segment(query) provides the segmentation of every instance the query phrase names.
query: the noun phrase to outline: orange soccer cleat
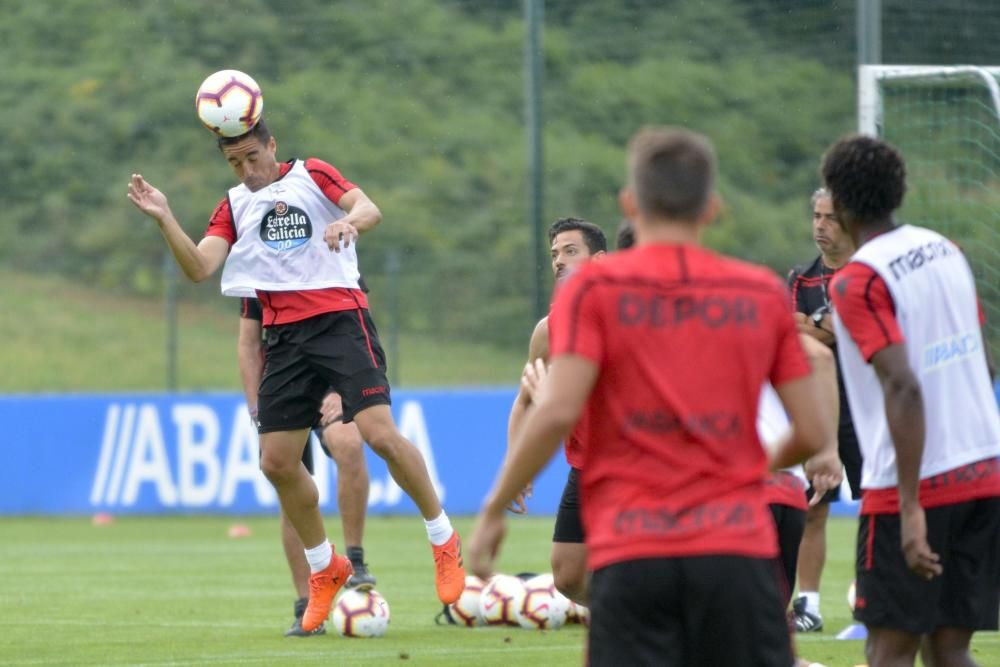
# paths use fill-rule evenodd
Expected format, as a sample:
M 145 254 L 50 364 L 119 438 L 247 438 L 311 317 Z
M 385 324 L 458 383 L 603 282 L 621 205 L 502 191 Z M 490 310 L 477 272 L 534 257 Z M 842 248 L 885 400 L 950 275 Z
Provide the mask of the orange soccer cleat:
M 322 571 L 312 574 L 309 581 L 310 594 L 308 604 L 302 618 L 302 629 L 308 633 L 321 626 L 328 618 L 335 596 L 353 572 L 353 568 L 349 559 L 344 555 L 333 554 L 329 565 Z
M 453 531 L 451 538 L 443 545 L 439 546 L 432 545 L 435 564 L 435 579 L 437 594 L 441 602 L 447 605 L 456 602 L 463 592 L 465 585 L 465 575 L 461 550 L 461 541 L 457 531 Z

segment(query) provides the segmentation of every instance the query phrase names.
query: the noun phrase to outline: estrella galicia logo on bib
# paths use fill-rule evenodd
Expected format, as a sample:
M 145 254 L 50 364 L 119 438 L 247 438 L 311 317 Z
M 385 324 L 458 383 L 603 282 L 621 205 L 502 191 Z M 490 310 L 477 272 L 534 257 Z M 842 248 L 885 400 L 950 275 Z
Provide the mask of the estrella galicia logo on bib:
M 286 202 L 278 201 L 273 208 L 265 214 L 261 222 L 260 229 L 261 238 L 264 243 L 275 250 L 283 251 L 292 249 L 307 243 L 312 235 L 312 224 L 307 214 L 302 210 L 293 206 L 289 206 Z

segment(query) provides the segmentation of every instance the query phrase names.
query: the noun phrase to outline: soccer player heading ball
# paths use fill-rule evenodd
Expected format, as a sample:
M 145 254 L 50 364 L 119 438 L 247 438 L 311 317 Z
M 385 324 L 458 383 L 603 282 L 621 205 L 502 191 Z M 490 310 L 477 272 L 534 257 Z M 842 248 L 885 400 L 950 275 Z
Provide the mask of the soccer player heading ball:
M 344 423 L 354 421 L 365 441 L 386 461 L 395 480 L 415 502 L 425 520 L 435 562 L 437 595 L 446 605 L 459 598 L 465 581 L 459 537 L 441 506 L 419 450 L 399 433 L 391 413 L 385 360 L 359 279 L 356 240 L 381 222 L 380 210 L 364 193 L 329 164 L 316 158 L 278 162 L 276 142 L 262 119 L 245 135 L 218 138 L 219 148 L 240 184 L 230 189 L 216 207 L 204 237 L 195 245 L 174 217 L 166 196 L 139 174 L 133 174 L 127 188 L 130 201 L 157 224 L 181 269 L 191 281 L 201 282 L 223 267 L 222 292 L 231 296 L 258 296 L 263 307 L 263 323 L 267 333 L 267 367 L 259 387 L 257 416 L 261 451 L 261 469 L 277 491 L 282 506 L 302 542 L 311 571 L 309 600 L 301 625 L 309 633 L 327 619 L 334 596 L 353 572 L 349 559 L 332 551 L 319 510 L 317 488 L 301 464 L 302 452 L 329 387 L 341 395 Z

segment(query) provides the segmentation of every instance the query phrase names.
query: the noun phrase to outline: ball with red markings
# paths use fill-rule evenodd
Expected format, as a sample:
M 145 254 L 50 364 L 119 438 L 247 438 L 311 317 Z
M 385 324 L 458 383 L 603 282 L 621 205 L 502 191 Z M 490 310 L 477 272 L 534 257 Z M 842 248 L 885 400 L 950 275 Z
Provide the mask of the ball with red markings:
M 354 589 L 344 591 L 336 602 L 332 616 L 332 624 L 340 635 L 348 637 L 361 637 L 365 638 L 380 637 L 386 633 L 390 620 L 390 611 L 388 603 L 381 594 L 374 590 L 363 591 Z
M 486 583 L 478 577 L 470 575 L 465 577 L 465 587 L 459 599 L 448 606 L 451 617 L 457 624 L 469 627 L 476 627 L 485 625 L 485 621 L 481 614 L 480 605 L 481 595 Z
M 519 622 L 522 627 L 530 629 L 553 630 L 561 627 L 566 623 L 571 602 L 556 589 L 551 572 L 537 575 L 525 582 L 525 593 L 519 617 Z
M 199 119 L 209 130 L 222 137 L 238 137 L 250 131 L 260 119 L 263 109 L 263 98 L 260 87 L 252 77 L 237 70 L 222 70 L 207 77 L 198 89 L 195 102 L 196 109 Z
M 520 611 L 523 604 L 525 591 L 524 582 L 516 576 L 501 574 L 496 574 L 488 581 L 480 596 L 480 614 L 487 625 L 503 625 L 518 626 Z

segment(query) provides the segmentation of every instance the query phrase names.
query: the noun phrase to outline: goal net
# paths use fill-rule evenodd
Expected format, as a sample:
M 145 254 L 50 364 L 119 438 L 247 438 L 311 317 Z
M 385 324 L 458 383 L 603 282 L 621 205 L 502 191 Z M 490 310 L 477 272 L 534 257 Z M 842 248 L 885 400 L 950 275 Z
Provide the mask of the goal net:
M 858 120 L 861 133 L 883 137 L 902 151 L 908 168 L 908 190 L 899 219 L 937 230 L 961 245 L 975 273 L 979 294 L 987 315 L 987 336 L 995 357 L 1000 350 L 1000 84 L 1000 67 L 950 66 L 863 66 L 859 68 Z

